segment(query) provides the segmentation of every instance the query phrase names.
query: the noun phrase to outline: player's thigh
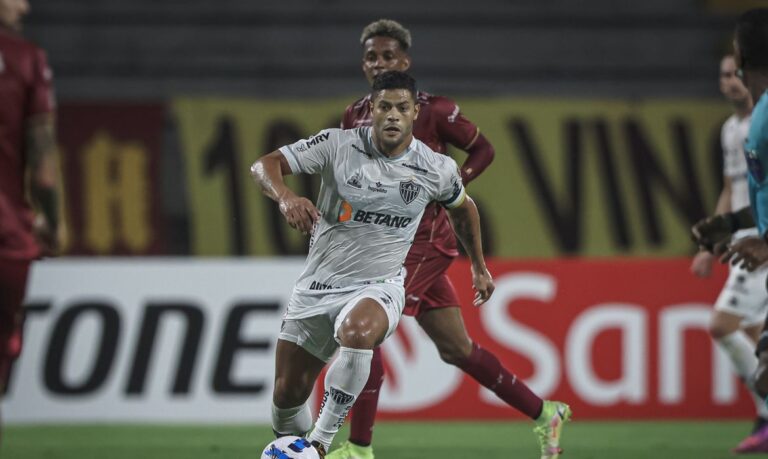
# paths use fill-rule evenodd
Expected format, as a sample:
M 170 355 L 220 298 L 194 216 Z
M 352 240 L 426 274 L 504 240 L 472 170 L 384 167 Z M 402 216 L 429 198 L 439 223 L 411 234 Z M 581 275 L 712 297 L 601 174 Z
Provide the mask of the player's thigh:
M 26 291 L 30 262 L 28 261 L 10 260 L 0 260 L 0 347 L 0 352 L 6 354 L 10 352 L 6 347 L 14 334 L 19 332 L 19 328 L 21 324 L 22 305 Z
M 715 311 L 710 322 L 710 330 L 714 336 L 723 336 L 739 329 L 755 324 L 762 324 L 768 309 L 768 293 L 765 286 L 768 275 L 768 269 L 762 269 L 752 273 L 736 267 L 731 267 L 728 279 L 715 303 Z
M 471 352 L 472 347 L 472 343 L 465 326 L 459 307 L 445 307 L 433 309 L 425 310 L 417 317 L 420 325 L 435 344 L 442 358 L 447 361 L 452 362 L 460 360 Z
M 763 329 L 763 323 L 757 323 L 755 324 L 751 324 L 744 327 L 743 329 L 745 333 L 752 342 L 756 344 Z
M 742 324 L 745 319 L 741 316 L 736 315 L 731 312 L 722 310 L 714 310 L 710 320 L 709 329 L 712 336 L 717 339 L 738 331 L 742 329 Z
M 407 271 L 405 283 L 405 305 L 404 314 L 418 317 L 424 309 L 435 307 L 458 306 L 458 301 L 455 292 L 447 277 L 446 272 L 452 262 L 453 258 L 433 250 L 428 253 L 421 255 L 409 253 L 405 266 Z
M 278 338 L 276 350 L 275 383 L 275 388 L 273 397 L 276 405 L 281 408 L 290 408 L 304 403 L 310 395 L 315 382 L 326 362 L 318 358 L 301 346 L 293 342 Z
M 30 262 L 25 260 L 0 260 L 0 395 L 4 390 L 12 362 L 19 354 L 21 350 L 21 328 L 22 306 L 27 284 Z

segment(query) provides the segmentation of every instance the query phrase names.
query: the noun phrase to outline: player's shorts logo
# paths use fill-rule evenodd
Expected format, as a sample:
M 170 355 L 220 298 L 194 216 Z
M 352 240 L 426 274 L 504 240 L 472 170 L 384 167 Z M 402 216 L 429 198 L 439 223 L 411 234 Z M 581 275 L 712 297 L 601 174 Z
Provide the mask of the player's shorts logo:
M 399 190 L 402 198 L 406 204 L 412 203 L 418 196 L 422 188 L 423 187 L 411 180 L 410 181 L 400 182 Z

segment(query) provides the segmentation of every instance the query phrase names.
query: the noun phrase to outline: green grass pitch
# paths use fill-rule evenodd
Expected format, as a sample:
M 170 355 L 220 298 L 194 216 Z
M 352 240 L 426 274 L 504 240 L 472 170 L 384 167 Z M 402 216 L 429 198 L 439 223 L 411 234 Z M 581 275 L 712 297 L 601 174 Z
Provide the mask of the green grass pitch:
M 99 425 L 77 426 L 52 425 L 48 426 L 8 426 L 4 428 L 0 456 L 4 459 L 258 459 L 261 451 L 271 438 L 271 429 L 266 426 L 176 426 L 154 425 Z M 730 450 L 752 427 L 747 421 L 708 422 L 604 422 L 574 421 L 565 426 L 563 444 L 565 450 L 564 459 L 618 458 L 636 459 L 710 459 L 731 457 Z M 529 422 L 436 422 L 428 423 L 406 422 L 381 422 L 377 426 L 374 439 L 376 459 L 403 459 L 538 458 L 536 441 Z M 345 428 L 337 437 L 337 441 L 345 439 L 348 433 Z

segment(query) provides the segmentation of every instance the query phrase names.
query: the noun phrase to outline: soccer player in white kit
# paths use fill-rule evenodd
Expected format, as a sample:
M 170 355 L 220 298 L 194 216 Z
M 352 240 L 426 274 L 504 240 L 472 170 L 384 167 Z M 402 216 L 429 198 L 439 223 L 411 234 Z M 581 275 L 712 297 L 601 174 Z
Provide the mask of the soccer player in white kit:
M 710 334 L 717 346 L 727 354 L 740 379 L 746 383 L 755 400 L 757 415 L 754 432 L 736 447 L 735 452 L 768 451 L 768 437 L 761 431 L 768 420 L 768 409 L 749 383 L 758 363 L 754 350 L 768 307 L 768 295 L 766 288 L 767 267 L 751 273 L 739 266 L 731 266 L 728 279 L 715 304 L 709 327 Z M 720 91 L 733 106 L 734 112 L 722 126 L 721 135 L 723 158 L 724 185 L 715 210 L 715 214 L 723 214 L 750 206 L 747 176 L 748 171 L 744 153 L 744 142 L 749 132 L 752 101 L 748 91 L 736 74 L 737 66 L 733 55 L 725 55 L 720 64 Z M 692 273 L 700 277 L 709 277 L 716 255 L 704 250 L 696 255 L 691 266 Z M 758 234 L 756 228 L 737 231 L 733 236 L 734 240 Z
M 372 85 L 371 109 L 373 117 L 372 126 L 347 130 L 329 129 L 264 156 L 251 166 L 252 175 L 267 196 L 279 203 L 280 209 L 291 226 L 311 235 L 310 248 L 304 270 L 293 289 L 277 344 L 275 385 L 273 395 L 272 424 L 276 435 L 304 435 L 313 425 L 307 401 L 317 376 L 338 349 L 338 355 L 327 371 L 323 401 L 315 427 L 308 437 L 323 457 L 368 379 L 373 349 L 395 330 L 404 306 L 403 264 L 424 209 L 430 202 L 437 201 L 447 209 L 457 236 L 471 259 L 476 306 L 483 303 L 490 297 L 494 287 L 482 255 L 479 218 L 475 204 L 465 193 L 457 164 L 449 157 L 434 152 L 412 136 L 413 121 L 418 115 L 415 81 L 405 73 L 394 71 L 378 75 Z M 316 206 L 308 199 L 296 196 L 285 184 L 281 176 L 299 173 L 321 174 L 322 182 Z

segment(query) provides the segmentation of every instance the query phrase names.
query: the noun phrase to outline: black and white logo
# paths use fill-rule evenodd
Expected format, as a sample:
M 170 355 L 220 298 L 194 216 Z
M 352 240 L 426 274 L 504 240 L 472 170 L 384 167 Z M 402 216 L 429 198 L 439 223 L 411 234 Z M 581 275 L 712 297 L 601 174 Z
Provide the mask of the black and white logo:
M 400 182 L 399 192 L 402 198 L 406 204 L 409 204 L 415 200 L 418 196 L 423 186 L 417 184 L 412 180 L 408 180 L 410 181 Z
M 342 405 L 346 405 L 350 404 L 354 401 L 355 397 L 352 395 L 341 391 L 331 386 L 330 391 L 331 398 L 338 404 Z
M 358 170 L 351 178 L 347 180 L 346 184 L 350 186 L 358 189 L 362 189 L 361 178 L 361 174 Z
M 368 186 L 368 190 L 379 193 L 387 193 L 387 190 L 385 185 L 380 182 L 376 182 L 374 185 L 370 185 Z

